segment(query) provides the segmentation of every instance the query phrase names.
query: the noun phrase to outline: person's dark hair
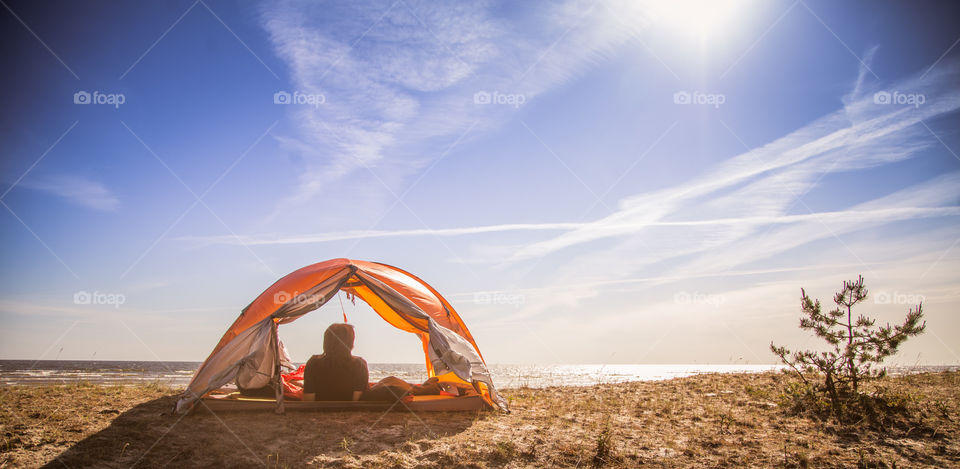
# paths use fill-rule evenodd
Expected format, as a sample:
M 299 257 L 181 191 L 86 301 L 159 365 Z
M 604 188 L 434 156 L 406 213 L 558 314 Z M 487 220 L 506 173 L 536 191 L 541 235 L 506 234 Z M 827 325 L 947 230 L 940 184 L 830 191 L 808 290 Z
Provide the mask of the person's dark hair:
M 350 358 L 354 344 L 355 334 L 353 326 L 345 323 L 334 323 L 327 328 L 324 334 L 324 340 L 323 345 L 324 355 L 336 359 L 343 359 Z

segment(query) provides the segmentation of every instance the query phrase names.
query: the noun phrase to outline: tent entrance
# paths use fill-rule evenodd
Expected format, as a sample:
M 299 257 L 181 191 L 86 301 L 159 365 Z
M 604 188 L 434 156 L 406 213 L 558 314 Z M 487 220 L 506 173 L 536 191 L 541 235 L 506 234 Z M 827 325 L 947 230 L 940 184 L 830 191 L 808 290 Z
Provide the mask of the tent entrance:
M 486 365 L 472 336 L 455 310 L 436 290 L 412 274 L 389 265 L 348 259 L 333 259 L 305 267 L 289 274 L 269 287 L 245 308 L 195 374 L 189 386 L 177 404 L 177 412 L 186 412 L 199 399 L 230 382 L 244 382 L 251 384 L 266 379 L 277 388 L 277 412 L 283 412 L 283 397 L 280 374 L 284 359 L 280 350 L 278 326 L 290 323 L 321 307 L 342 290 L 361 299 L 384 320 L 396 328 L 415 334 L 421 341 L 428 376 L 437 376 L 440 380 L 471 384 L 490 405 L 506 409 L 506 403 L 497 394 Z
M 326 304 L 314 311 L 301 317 L 292 323 L 279 325 L 278 336 L 294 363 L 298 365 L 304 363 L 312 356 L 322 353 L 323 335 L 326 327 L 335 322 L 340 322 L 345 311 L 349 323 L 355 327 L 356 331 L 354 354 L 367 360 L 371 365 L 371 379 L 375 381 L 383 376 L 376 374 L 376 369 L 373 363 L 394 364 L 403 364 L 403 375 L 397 375 L 409 381 L 417 380 L 421 382 L 429 377 L 425 365 L 422 341 L 418 335 L 405 332 L 386 322 L 368 304 L 357 297 L 353 303 L 341 292 L 344 301 L 342 310 L 337 298 L 333 298 Z

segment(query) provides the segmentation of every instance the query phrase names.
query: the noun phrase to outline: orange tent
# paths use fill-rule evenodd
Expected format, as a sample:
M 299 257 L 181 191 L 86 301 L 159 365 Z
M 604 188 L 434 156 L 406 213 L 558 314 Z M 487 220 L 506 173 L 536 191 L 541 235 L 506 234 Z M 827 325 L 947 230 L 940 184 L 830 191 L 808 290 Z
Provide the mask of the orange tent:
M 289 323 L 324 304 L 341 290 L 360 298 L 368 304 L 386 321 L 399 329 L 418 335 L 423 345 L 428 375 L 446 381 L 472 384 L 489 405 L 506 409 L 505 402 L 498 396 L 485 363 L 473 337 L 453 307 L 433 288 L 417 277 L 401 269 L 380 263 L 339 258 L 317 263 L 292 272 L 269 287 L 248 305 L 225 333 L 210 355 L 197 371 L 187 389 L 177 403 L 177 412 L 186 412 L 200 399 L 231 381 L 248 388 L 276 384 L 278 412 L 284 408 L 279 376 L 286 357 L 280 346 L 277 331 L 278 325 Z

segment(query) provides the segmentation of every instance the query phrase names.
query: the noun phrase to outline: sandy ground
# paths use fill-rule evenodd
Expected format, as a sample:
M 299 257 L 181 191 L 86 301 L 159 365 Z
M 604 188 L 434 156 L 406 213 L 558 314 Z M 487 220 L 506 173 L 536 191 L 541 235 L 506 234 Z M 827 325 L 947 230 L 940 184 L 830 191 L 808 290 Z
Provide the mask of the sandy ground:
M 885 430 L 870 429 L 866 424 L 840 425 L 788 414 L 781 393 L 786 378 L 779 373 L 705 375 L 660 382 L 623 383 L 603 386 L 504 390 L 514 412 L 432 413 L 414 414 L 401 408 L 390 412 L 290 412 L 283 416 L 268 412 L 200 412 L 186 417 L 169 414 L 177 392 L 162 386 L 108 387 L 85 384 L 36 387 L 7 387 L 0 389 L 4 403 L 0 417 L 0 467 L 159 467 L 170 466 L 263 467 L 639 467 L 960 467 L 960 372 L 889 378 L 880 384 L 901 394 L 909 415 L 892 420 Z

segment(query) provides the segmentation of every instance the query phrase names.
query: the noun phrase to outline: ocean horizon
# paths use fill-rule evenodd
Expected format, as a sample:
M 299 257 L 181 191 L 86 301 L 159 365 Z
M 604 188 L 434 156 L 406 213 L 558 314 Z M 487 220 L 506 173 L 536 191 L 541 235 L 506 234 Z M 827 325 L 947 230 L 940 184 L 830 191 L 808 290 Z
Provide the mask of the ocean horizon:
M 582 386 L 633 381 L 656 381 L 708 373 L 754 373 L 782 369 L 782 364 L 738 364 L 490 364 L 489 368 L 496 386 L 502 389 L 519 387 Z M 0 385 L 41 385 L 83 382 L 106 385 L 129 385 L 157 382 L 174 387 L 186 387 L 196 370 L 203 363 L 199 361 L 129 361 L 107 360 L 0 360 Z M 427 377 L 424 365 L 420 363 L 369 363 L 371 382 L 392 375 L 411 382 L 421 382 Z M 959 366 L 935 365 L 894 366 L 886 367 L 891 374 L 902 374 L 957 370 Z

